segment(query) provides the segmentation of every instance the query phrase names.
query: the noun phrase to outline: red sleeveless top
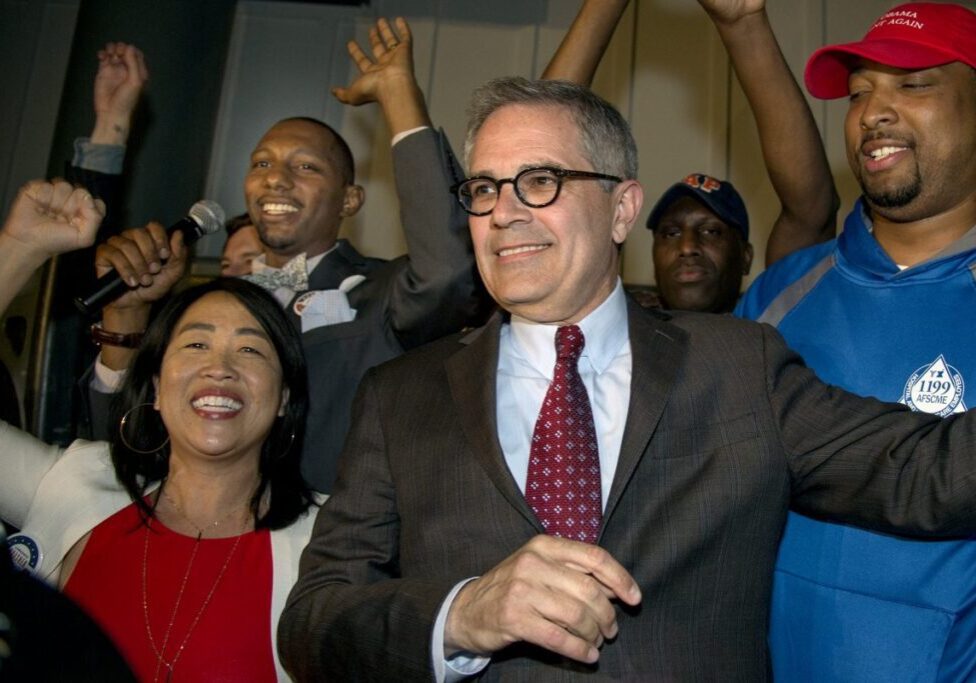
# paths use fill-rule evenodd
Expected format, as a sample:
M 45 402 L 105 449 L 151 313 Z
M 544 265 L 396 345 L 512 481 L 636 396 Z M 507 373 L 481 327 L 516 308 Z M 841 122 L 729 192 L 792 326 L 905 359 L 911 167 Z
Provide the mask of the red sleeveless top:
M 271 617 L 272 567 L 270 534 L 266 529 L 237 537 L 199 540 L 173 532 L 154 519 L 148 532 L 133 503 L 96 526 L 64 589 L 107 632 L 141 681 L 275 681 L 276 677 L 272 649 Z M 174 663 L 170 680 L 168 667 L 159 661 L 152 643 L 167 663 Z M 147 612 L 152 641 L 147 630 Z M 147 584 L 143 590 L 143 568 Z

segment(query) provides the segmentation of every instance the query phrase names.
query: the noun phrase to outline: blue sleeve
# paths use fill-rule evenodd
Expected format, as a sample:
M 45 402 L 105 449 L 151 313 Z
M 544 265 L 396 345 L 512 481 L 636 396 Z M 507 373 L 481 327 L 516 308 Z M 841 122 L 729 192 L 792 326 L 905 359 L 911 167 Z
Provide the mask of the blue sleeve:
M 834 249 L 836 240 L 830 241 L 803 249 L 779 260 L 760 274 L 740 299 L 733 313 L 737 317 L 757 321 L 767 308 L 785 289 L 798 280 Z
M 93 143 L 87 138 L 77 138 L 74 143 L 74 157 L 72 161 L 73 166 L 87 170 L 116 175 L 122 172 L 126 147 L 122 145 L 99 144 Z

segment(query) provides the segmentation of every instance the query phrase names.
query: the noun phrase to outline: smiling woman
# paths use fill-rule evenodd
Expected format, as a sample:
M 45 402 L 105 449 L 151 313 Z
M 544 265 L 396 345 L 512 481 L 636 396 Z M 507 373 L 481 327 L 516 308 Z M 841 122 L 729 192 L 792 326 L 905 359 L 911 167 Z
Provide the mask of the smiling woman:
M 119 429 L 110 444 L 77 441 L 62 451 L 0 422 L 0 516 L 23 531 L 8 540 L 21 565 L 62 588 L 81 605 L 112 638 L 140 680 L 272 680 L 285 677 L 272 644 L 278 617 L 297 574 L 298 557 L 311 531 L 313 495 L 300 477 L 299 462 L 308 401 L 306 371 L 298 335 L 275 300 L 258 286 L 239 279 L 220 279 L 182 292 L 171 299 L 150 326 L 114 408 Z M 79 216 L 75 205 L 92 201 L 64 184 L 37 183 L 21 193 L 0 235 L 0 279 L 19 287 L 46 256 L 77 246 L 98 215 Z
M 168 479 L 171 488 L 186 469 L 222 476 L 228 474 L 255 482 L 248 503 L 258 526 L 277 528 L 308 506 L 302 501 L 305 489 L 297 468 L 307 404 L 307 382 L 299 338 L 275 300 L 259 287 L 240 279 L 218 279 L 180 293 L 162 310 L 149 329 L 113 408 L 113 423 L 127 422 L 112 440 L 112 458 L 120 480 L 135 500 L 143 503 L 148 484 Z M 261 499 L 275 488 L 274 505 Z
M 115 474 L 134 502 L 98 526 L 70 550 L 60 574 L 65 591 L 90 611 L 117 643 L 141 678 L 154 680 L 180 668 L 205 678 L 263 671 L 262 679 L 274 679 L 272 593 L 280 570 L 290 579 L 297 567 L 276 567 L 275 544 L 270 531 L 286 531 L 306 510 L 311 500 L 299 473 L 300 440 L 307 406 L 305 370 L 298 337 L 274 300 L 261 289 L 240 279 L 219 279 L 175 296 L 157 317 L 135 359 L 115 408 L 115 422 L 125 422 L 110 445 Z M 215 659 L 208 654 L 215 645 L 230 656 Z

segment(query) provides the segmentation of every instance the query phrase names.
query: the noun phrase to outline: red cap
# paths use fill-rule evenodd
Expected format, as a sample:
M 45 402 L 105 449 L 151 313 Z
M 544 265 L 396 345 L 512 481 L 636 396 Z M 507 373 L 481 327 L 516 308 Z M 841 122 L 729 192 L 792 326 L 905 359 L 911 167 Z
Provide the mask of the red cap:
M 878 19 L 860 42 L 822 47 L 810 57 L 805 70 L 805 83 L 810 93 L 817 98 L 832 99 L 848 96 L 848 76 L 858 57 L 896 68 L 913 70 L 924 69 L 958 61 L 976 68 L 976 13 L 960 5 L 928 2 L 902 4 L 893 8 Z

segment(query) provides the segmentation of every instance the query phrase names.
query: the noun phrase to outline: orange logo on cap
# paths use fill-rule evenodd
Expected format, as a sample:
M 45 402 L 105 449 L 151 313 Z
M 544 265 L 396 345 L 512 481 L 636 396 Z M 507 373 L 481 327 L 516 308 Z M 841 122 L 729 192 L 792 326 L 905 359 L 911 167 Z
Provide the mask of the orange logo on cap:
M 721 189 L 721 182 L 707 175 L 692 174 L 685 177 L 682 182 L 691 187 L 696 188 L 708 193 Z

